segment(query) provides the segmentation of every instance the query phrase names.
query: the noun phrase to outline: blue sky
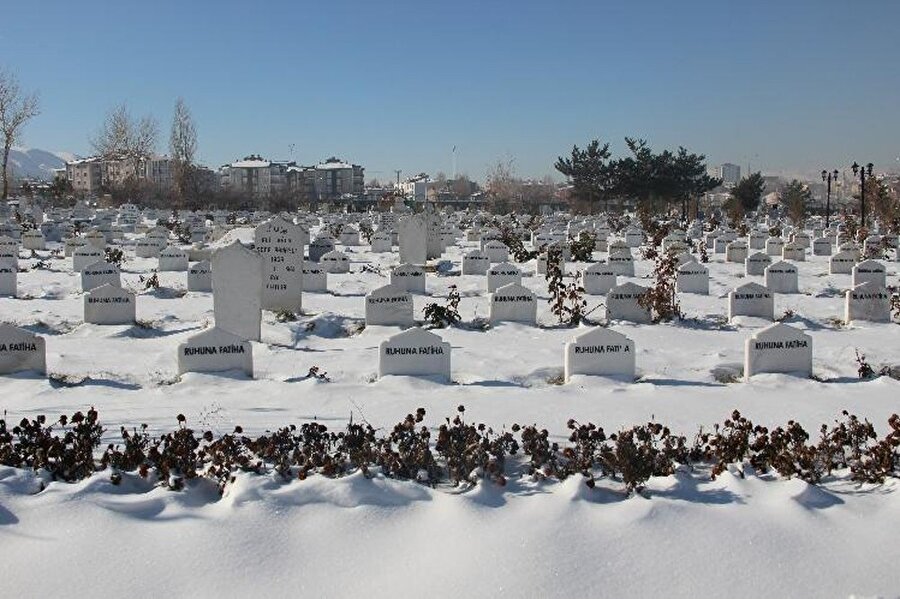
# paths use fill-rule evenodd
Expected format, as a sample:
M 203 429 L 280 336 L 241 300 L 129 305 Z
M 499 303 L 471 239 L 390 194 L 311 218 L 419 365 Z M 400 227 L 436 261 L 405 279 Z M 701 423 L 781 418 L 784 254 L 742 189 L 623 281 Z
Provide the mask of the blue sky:
M 250 153 L 311 164 L 334 154 L 367 166 L 367 177 L 390 178 L 394 170 L 451 173 L 451 147 L 458 146 L 457 170 L 480 180 L 497 159 L 512 159 L 520 175 L 539 176 L 550 173 L 556 156 L 599 136 L 621 152 L 623 135 L 645 137 L 656 149 L 684 145 L 716 162 L 729 161 L 769 170 L 814 171 L 859 160 L 894 169 L 900 152 L 900 0 L 672 1 L 567 1 L 341 2 L 119 1 L 37 2 L 19 0 L 5 8 L 0 34 L 0 65 L 16 72 L 25 86 L 40 91 L 43 111 L 27 128 L 21 145 L 89 154 L 89 139 L 108 110 L 124 100 L 134 115 L 153 114 L 159 121 L 164 152 L 174 101 L 183 96 L 197 120 L 200 159 L 213 167 Z

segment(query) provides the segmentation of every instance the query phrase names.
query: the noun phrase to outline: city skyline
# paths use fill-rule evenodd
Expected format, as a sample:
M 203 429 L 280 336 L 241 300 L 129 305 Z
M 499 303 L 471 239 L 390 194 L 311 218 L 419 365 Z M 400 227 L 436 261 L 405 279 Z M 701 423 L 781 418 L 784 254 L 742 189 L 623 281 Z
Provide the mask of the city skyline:
M 604 6 L 575 2 L 553 7 L 526 1 L 509 10 L 498 3 L 456 3 L 451 9 L 400 3 L 388 8 L 347 2 L 328 6 L 276 4 L 248 13 L 237 3 L 195 3 L 186 7 L 164 2 L 136 16 L 130 8 L 88 1 L 71 13 L 65 4 L 11 7 L 9 25 L 0 32 L 1 66 L 16 72 L 25 88 L 41 92 L 42 114 L 28 125 L 18 145 L 90 155 L 89 139 L 110 109 L 125 101 L 134 115 L 153 114 L 160 126 L 159 152 L 166 152 L 169 122 L 176 97 L 184 97 L 198 125 L 200 161 L 214 168 L 252 153 L 312 165 L 334 154 L 366 166 L 366 177 L 393 180 L 395 168 L 407 174 L 456 170 L 480 181 L 496 160 L 513 160 L 519 176 L 552 175 L 554 158 L 596 137 L 611 142 L 614 153 L 624 153 L 623 136 L 645 137 L 656 150 L 681 145 L 707 156 L 710 165 L 732 162 L 745 169 L 813 174 L 826 167 L 844 169 L 853 161 L 874 162 L 879 170 L 896 170 L 900 129 L 892 112 L 900 96 L 898 68 L 891 60 L 892 26 L 900 12 L 896 3 L 870 2 L 863 13 L 849 2 L 761 2 L 731 13 L 712 1 L 674 7 L 658 2 Z

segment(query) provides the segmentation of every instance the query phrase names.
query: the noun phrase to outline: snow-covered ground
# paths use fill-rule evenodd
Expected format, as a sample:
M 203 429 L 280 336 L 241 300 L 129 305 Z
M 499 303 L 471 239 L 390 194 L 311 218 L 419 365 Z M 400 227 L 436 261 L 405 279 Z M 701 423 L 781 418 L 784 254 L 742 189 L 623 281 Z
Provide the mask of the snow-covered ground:
M 213 487 L 202 482 L 182 492 L 167 491 L 133 476 L 113 487 L 104 472 L 78 484 L 53 483 L 39 494 L 33 475 L 0 467 L 0 579 L 4 596 L 115 595 L 236 596 L 258 593 L 274 596 L 474 596 L 479 597 L 664 596 L 669 597 L 900 596 L 900 504 L 896 479 L 877 487 L 859 487 L 840 476 L 818 487 L 770 476 L 740 478 L 728 472 L 712 482 L 703 471 L 652 479 L 644 495 L 628 497 L 612 482 L 591 490 L 575 478 L 559 483 L 513 478 L 504 489 L 485 482 L 464 492 L 358 475 L 335 480 L 318 477 L 286 483 L 267 476 L 241 475 L 221 499 Z M 0 299 L 0 319 L 46 336 L 49 379 L 30 375 L 0 377 L 0 407 L 11 421 L 42 413 L 52 416 L 96 406 L 110 443 L 117 440 L 119 425 L 148 424 L 153 432 L 172 429 L 180 412 L 193 427 L 227 433 L 240 423 L 249 434 L 315 419 L 340 428 L 351 415 L 387 428 L 420 406 L 427 410 L 426 423 L 435 426 L 465 404 L 467 418 L 497 427 L 536 423 L 563 440 L 568 418 L 595 422 L 610 431 L 654 418 L 690 437 L 738 409 L 755 422 L 775 427 L 795 418 L 812 433 L 847 410 L 871 420 L 883 435 L 889 415 L 900 410 L 900 382 L 886 377 L 860 383 L 856 376 L 856 348 L 874 365 L 900 365 L 900 327 L 895 324 L 840 324 L 850 275 L 828 275 L 828 258 L 811 256 L 799 265 L 801 294 L 776 296 L 775 316 L 794 311 L 786 321 L 813 336 L 813 379 L 761 374 L 748 382 L 720 383 L 742 369 L 744 340 L 768 323 L 751 318 L 727 323 L 727 292 L 747 280 L 742 265 L 723 263 L 723 255 L 710 255 L 710 296 L 680 294 L 686 321 L 656 325 L 612 324 L 636 342 L 638 379 L 634 384 L 583 376 L 566 385 L 555 384 L 563 370 L 563 347 L 578 331 L 553 327 L 543 275 L 524 277 L 523 284 L 539 294 L 539 327 L 505 324 L 483 330 L 456 328 L 437 331 L 452 347 L 452 384 L 405 377 L 377 378 L 377 345 L 396 328 L 363 326 L 364 294 L 386 283 L 397 256 L 351 247 L 352 273 L 329 275 L 329 293 L 304 293 L 304 314 L 297 322 L 281 323 L 264 311 L 262 343 L 254 344 L 255 378 L 190 374 L 177 378 L 176 346 L 213 323 L 212 294 L 186 292 L 186 273 L 160 273 L 163 292 L 139 295 L 136 312 L 141 328 L 82 324 L 82 292 L 70 259 L 50 261 L 52 269 L 19 273 L 19 299 Z M 459 286 L 463 321 L 489 315 L 484 277 L 428 274 L 428 292 L 442 303 L 451 283 Z M 122 284 L 135 289 L 157 261 L 128 256 Z M 459 269 L 461 255 L 476 244 L 461 242 L 443 255 Z M 302 378 L 313 365 L 328 373 L 330 384 Z M 651 264 L 637 261 L 635 282 L 646 284 Z M 415 295 L 416 318 L 432 297 Z M 897 263 L 888 263 L 888 283 L 897 284 Z M 384 275 L 360 270 L 365 262 L 380 267 Z M 519 266 L 533 274 L 534 262 Z M 590 297 L 589 309 L 604 298 Z M 569 273 L 585 266 L 569 263 Z

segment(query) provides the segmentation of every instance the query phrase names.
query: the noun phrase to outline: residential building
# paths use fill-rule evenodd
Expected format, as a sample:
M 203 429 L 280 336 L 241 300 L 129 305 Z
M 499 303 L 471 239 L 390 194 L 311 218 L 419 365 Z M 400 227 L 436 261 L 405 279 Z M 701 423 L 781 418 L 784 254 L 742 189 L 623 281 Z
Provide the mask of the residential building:
M 738 165 L 730 163 L 724 163 L 720 165 L 711 167 L 709 170 L 711 177 L 723 179 L 723 186 L 730 188 L 736 185 L 741 180 L 741 167 Z
M 335 200 L 347 194 L 357 195 L 364 193 L 364 167 L 348 163 L 332 156 L 324 162 L 315 166 L 315 193 L 318 200 Z
M 77 192 L 91 195 L 95 195 L 99 193 L 102 183 L 102 160 L 98 156 L 89 158 L 77 160 L 66 163 L 65 175 L 67 180 L 71 183 L 73 189 Z
M 264 198 L 281 191 L 285 188 L 287 179 L 287 169 L 295 163 L 271 161 L 256 155 L 251 155 L 220 168 L 220 183 L 223 189 L 247 195 L 256 198 Z

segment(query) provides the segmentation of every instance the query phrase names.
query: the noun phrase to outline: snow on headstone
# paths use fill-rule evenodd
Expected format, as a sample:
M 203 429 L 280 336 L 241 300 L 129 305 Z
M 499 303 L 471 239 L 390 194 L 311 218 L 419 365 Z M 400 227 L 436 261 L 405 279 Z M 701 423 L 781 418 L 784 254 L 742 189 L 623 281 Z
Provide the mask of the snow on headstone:
M 770 256 L 782 257 L 782 253 L 785 243 L 783 239 L 779 237 L 769 237 L 765 243 L 765 253 Z
M 779 261 L 767 266 L 764 272 L 765 276 L 765 286 L 774 293 L 791 294 L 799 293 L 798 284 L 798 270 L 796 266 L 784 261 Z
M 492 294 L 490 300 L 490 312 L 489 319 L 491 323 L 504 322 L 508 321 L 535 324 L 537 317 L 537 304 L 536 297 L 533 292 L 518 283 L 509 283 L 495 290 Z
M 256 227 L 254 248 L 263 258 L 263 289 L 262 304 L 264 310 L 298 312 L 302 309 L 303 271 L 304 256 L 302 236 L 297 226 L 281 217 L 276 217 Z
M 806 249 L 801 245 L 795 242 L 791 242 L 783 245 L 781 256 L 782 260 L 799 261 L 805 261 Z
M 487 290 L 490 294 L 501 287 L 511 283 L 521 284 L 522 274 L 520 270 L 515 266 L 507 262 L 503 262 L 495 265 L 488 269 L 486 274 Z
M 396 287 L 392 283 L 373 290 L 365 296 L 365 320 L 367 326 L 377 325 L 386 326 L 411 326 L 414 322 L 413 300 L 409 291 Z
M 217 327 L 230 332 L 245 340 L 259 341 L 261 329 L 262 287 L 263 260 L 260 255 L 236 241 L 231 244 L 216 251 L 212 259 L 212 272 L 215 322 Z
M 709 291 L 709 272 L 707 267 L 702 264 L 694 262 L 688 262 L 677 269 L 676 290 L 678 292 L 708 295 Z
M 390 278 L 390 284 L 402 290 L 412 293 L 422 294 L 426 293 L 426 273 L 422 266 L 407 264 L 400 264 L 391 271 Z
M 757 332 L 745 341 L 745 351 L 744 374 L 746 379 L 761 373 L 793 373 L 803 376 L 810 376 L 812 372 L 812 340 L 810 336 L 788 325 L 781 323 L 775 323 Z
M 99 260 L 81 270 L 81 283 L 82 291 L 87 292 L 97 287 L 107 284 L 117 287 L 121 287 L 121 278 L 120 269 L 114 264 L 109 263 L 104 260 Z
M 866 260 L 856 264 L 852 269 L 852 284 L 854 287 L 866 282 L 871 282 L 881 287 L 886 287 L 886 269 L 884 264 L 874 260 Z
M 426 239 L 427 235 L 425 218 L 421 215 L 413 215 L 400 219 L 397 226 L 399 239 L 400 261 L 404 263 L 424 265 L 426 262 L 427 250 Z
M 158 272 L 183 272 L 188 270 L 188 254 L 176 246 L 168 246 L 159 253 L 158 262 Z
M 253 377 L 252 344 L 240 337 L 218 327 L 214 327 L 189 338 L 178 346 L 178 370 L 179 374 L 190 372 L 210 373 L 232 371 L 240 371 L 248 376 Z
M 565 380 L 568 382 L 572 375 L 592 375 L 622 377 L 630 381 L 635 377 L 635 345 L 633 341 L 622 334 L 603 327 L 596 327 L 577 336 L 565 345 Z
M 417 376 L 437 376 L 449 381 L 451 374 L 451 346 L 437 335 L 417 326 L 390 337 L 380 343 L 378 373 L 379 377 L 394 375 Z
M 316 292 L 327 292 L 328 288 L 327 281 L 327 277 L 328 271 L 322 264 L 310 261 L 304 261 L 302 279 L 303 291 Z
M 607 294 L 606 309 L 607 318 L 611 320 L 622 320 L 636 323 L 647 324 L 652 322 L 650 310 L 640 305 L 638 299 L 648 292 L 648 288 L 631 282 L 627 282 L 610 289 Z
M 84 316 L 84 322 L 92 324 L 105 325 L 118 325 L 131 324 L 135 323 L 136 313 L 135 294 L 119 287 L 107 283 L 92 289 L 84 296 L 83 312 Z
M 730 320 L 737 316 L 747 316 L 763 318 L 769 320 L 774 320 L 774 295 L 768 288 L 754 282 L 750 282 L 739 286 L 728 294 L 728 316 Z
M 46 351 L 44 339 L 30 332 L 8 324 L 0 324 L 0 374 L 9 374 L 24 371 L 34 371 L 40 374 L 46 374 Z
M 891 294 L 883 287 L 872 281 L 866 281 L 845 292 L 845 321 L 848 325 L 853 320 L 861 320 L 875 322 L 891 322 Z
M 211 264 L 209 260 L 204 260 L 191 265 L 188 270 L 187 281 L 187 288 L 189 292 L 212 292 L 212 273 Z

